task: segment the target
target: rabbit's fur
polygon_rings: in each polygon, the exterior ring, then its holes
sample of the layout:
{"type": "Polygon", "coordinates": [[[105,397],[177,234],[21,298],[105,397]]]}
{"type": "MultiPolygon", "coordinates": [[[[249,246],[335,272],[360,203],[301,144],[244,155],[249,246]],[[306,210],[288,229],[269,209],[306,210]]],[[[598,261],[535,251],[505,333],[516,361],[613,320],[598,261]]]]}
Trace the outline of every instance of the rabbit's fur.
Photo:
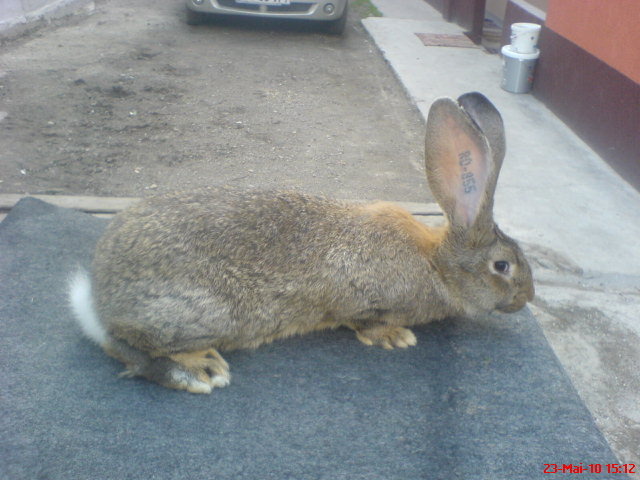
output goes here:
{"type": "Polygon", "coordinates": [[[251,347],[283,337],[342,325],[354,329],[360,341],[389,348],[415,345],[416,337],[405,327],[447,317],[481,315],[496,309],[508,312],[518,310],[534,297],[530,268],[517,244],[498,229],[492,218],[493,195],[504,152],[504,136],[501,117],[488,100],[474,92],[457,100],[439,99],[433,104],[427,124],[426,164],[430,188],[449,219],[446,228],[427,228],[404,210],[389,203],[355,204],[294,192],[244,191],[222,187],[148,198],[116,216],[97,245],[91,278],[80,272],[71,287],[73,309],[86,331],[111,355],[125,363],[127,375],[140,375],[169,387],[205,393],[229,383],[228,365],[217,351],[251,347]]]}

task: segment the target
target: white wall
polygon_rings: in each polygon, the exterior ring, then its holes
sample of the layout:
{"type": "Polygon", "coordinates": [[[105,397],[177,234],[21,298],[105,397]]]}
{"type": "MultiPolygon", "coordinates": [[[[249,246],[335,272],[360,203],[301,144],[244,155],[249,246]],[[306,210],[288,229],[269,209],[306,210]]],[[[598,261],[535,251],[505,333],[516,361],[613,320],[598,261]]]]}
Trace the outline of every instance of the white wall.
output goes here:
{"type": "MultiPolygon", "coordinates": [[[[486,0],[486,12],[499,19],[503,21],[508,0],[486,0]]],[[[545,12],[547,11],[548,4],[548,0],[525,0],[530,4],[535,7],[536,7],[545,12]]]]}

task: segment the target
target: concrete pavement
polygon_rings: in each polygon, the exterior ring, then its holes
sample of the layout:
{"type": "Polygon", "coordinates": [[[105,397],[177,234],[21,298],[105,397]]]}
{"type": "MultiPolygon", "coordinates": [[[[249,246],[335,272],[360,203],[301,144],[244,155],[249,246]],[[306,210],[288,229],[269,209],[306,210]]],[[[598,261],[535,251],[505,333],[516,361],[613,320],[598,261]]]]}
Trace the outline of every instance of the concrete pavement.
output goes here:
{"type": "Polygon", "coordinates": [[[33,27],[34,24],[46,24],[56,19],[69,15],[76,14],[89,13],[95,11],[95,2],[92,0],[33,0],[29,1],[17,0],[3,0],[0,4],[0,39],[16,37],[33,27]]]}
{"type": "MultiPolygon", "coordinates": [[[[502,65],[500,56],[476,48],[426,47],[415,33],[460,34],[463,29],[442,19],[442,15],[422,0],[372,0],[384,17],[363,19],[363,23],[424,118],[433,100],[441,96],[455,97],[467,91],[481,91],[494,103],[503,115],[507,138],[507,154],[496,195],[496,219],[503,229],[521,242],[532,264],[536,281],[537,297],[531,308],[561,362],[621,462],[640,464],[640,194],[631,187],[549,110],[531,95],[509,93],[501,89],[502,65]]],[[[566,460],[590,462],[586,451],[585,458],[566,460]]]]}

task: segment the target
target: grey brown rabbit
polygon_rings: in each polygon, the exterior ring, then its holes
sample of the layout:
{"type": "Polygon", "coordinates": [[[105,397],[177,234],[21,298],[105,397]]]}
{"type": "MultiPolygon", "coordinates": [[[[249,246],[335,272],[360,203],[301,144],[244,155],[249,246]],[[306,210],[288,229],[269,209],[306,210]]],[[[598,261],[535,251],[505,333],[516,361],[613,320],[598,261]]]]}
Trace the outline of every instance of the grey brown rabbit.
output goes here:
{"type": "Polygon", "coordinates": [[[477,316],[496,310],[514,313],[534,297],[531,269],[516,242],[500,231],[492,219],[493,196],[505,149],[502,119],[493,105],[479,93],[468,93],[456,100],[441,98],[432,104],[427,123],[425,158],[429,186],[448,219],[447,227],[429,228],[415,220],[408,212],[390,203],[349,203],[291,192],[241,191],[230,188],[213,188],[147,198],[113,218],[96,249],[91,275],[79,271],[70,284],[70,302],[81,326],[110,355],[126,364],[125,376],[142,376],[168,387],[206,394],[230,382],[229,367],[219,352],[239,348],[252,348],[281,337],[340,326],[350,327],[362,343],[390,348],[416,345],[416,336],[406,327],[452,316],[477,316]]]}

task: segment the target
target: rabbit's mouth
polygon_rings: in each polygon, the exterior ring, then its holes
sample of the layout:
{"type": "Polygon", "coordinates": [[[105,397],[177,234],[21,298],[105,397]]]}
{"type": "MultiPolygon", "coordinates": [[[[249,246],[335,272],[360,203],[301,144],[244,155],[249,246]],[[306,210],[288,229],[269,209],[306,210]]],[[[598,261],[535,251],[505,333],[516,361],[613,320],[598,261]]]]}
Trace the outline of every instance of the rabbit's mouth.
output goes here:
{"type": "Polygon", "coordinates": [[[505,305],[499,305],[495,308],[499,311],[505,313],[513,313],[518,311],[522,309],[529,301],[533,300],[533,295],[530,295],[524,292],[522,292],[514,297],[512,301],[505,305]]]}
{"type": "Polygon", "coordinates": [[[499,306],[498,305],[497,310],[503,313],[512,313],[516,312],[520,310],[526,305],[526,301],[524,302],[520,302],[513,304],[512,304],[505,306],[499,306]]]}

